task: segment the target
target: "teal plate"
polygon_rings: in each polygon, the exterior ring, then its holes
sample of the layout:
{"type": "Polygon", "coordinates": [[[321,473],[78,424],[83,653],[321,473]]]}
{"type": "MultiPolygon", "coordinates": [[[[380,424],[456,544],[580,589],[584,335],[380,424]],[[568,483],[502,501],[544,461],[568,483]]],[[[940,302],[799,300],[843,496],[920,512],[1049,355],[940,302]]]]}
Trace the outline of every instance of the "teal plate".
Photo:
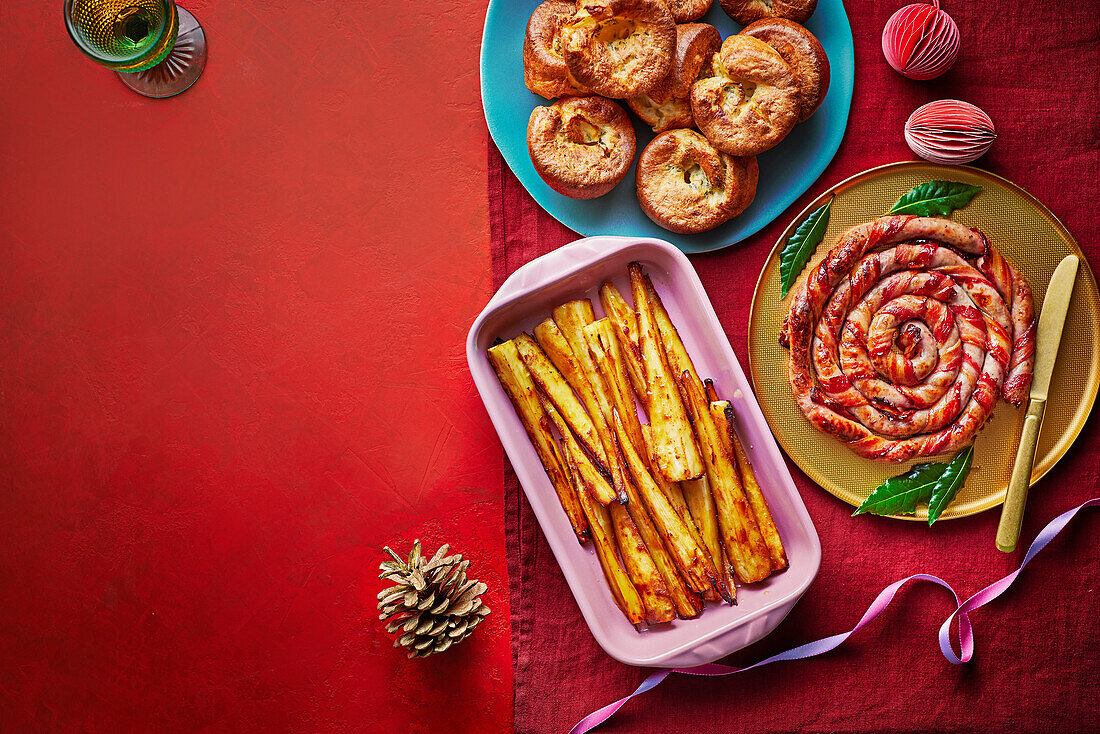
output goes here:
{"type": "MultiPolygon", "coordinates": [[[[740,216],[708,232],[686,235],[672,233],[654,224],[640,208],[636,200],[633,165],[623,182],[608,194],[592,200],[573,200],[554,191],[539,177],[530,160],[526,142],[527,121],[533,108],[549,102],[527,90],[523,79],[522,48],[526,24],[538,0],[491,0],[486,16],[481,55],[482,100],[489,131],[506,162],[529,193],[551,216],[581,235],[650,236],[670,241],[686,253],[699,253],[726,247],[749,237],[774,220],[814,183],[834,156],[844,135],[853,91],[854,51],[851,29],[841,0],[822,0],[806,26],[821,42],[830,60],[831,84],[823,104],[809,120],[800,124],[776,148],[759,156],[760,180],[754,203],[740,216]]],[[[702,20],[717,27],[723,38],[741,29],[716,3],[702,20]]],[[[631,114],[637,132],[639,153],[653,137],[652,132],[631,114]]]]}

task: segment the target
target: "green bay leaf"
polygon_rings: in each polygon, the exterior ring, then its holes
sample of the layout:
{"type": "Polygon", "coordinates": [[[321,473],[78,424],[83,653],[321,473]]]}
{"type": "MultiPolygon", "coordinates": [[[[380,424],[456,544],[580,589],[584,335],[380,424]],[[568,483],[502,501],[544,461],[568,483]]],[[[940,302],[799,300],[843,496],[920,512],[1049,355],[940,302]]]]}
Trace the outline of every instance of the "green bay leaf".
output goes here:
{"type": "Polygon", "coordinates": [[[938,480],[948,465],[940,463],[922,463],[915,466],[905,473],[891,478],[875,489],[853,514],[853,516],[865,513],[880,515],[913,514],[917,506],[929,500],[938,480]]]}
{"type": "Polygon", "coordinates": [[[929,501],[929,523],[930,527],[937,520],[944,509],[949,505],[963,485],[971,467],[973,455],[973,445],[958,453],[948,465],[937,481],[929,501]]]}
{"type": "Polygon", "coordinates": [[[955,210],[964,207],[982,190],[980,186],[975,186],[957,182],[938,180],[933,180],[914,187],[900,198],[890,209],[889,214],[911,214],[921,216],[947,216],[955,210]]]}
{"type": "Polygon", "coordinates": [[[780,252],[780,265],[781,297],[785,297],[821,241],[828,225],[833,197],[828,202],[810,214],[807,218],[790,236],[780,252]]]}

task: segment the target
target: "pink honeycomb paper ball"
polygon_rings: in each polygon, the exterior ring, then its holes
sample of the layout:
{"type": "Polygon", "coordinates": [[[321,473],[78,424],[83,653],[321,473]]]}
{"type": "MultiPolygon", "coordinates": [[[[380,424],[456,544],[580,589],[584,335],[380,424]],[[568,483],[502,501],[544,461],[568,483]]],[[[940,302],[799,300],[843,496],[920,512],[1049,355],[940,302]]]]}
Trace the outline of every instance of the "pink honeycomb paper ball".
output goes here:
{"type": "Polygon", "coordinates": [[[959,31],[955,23],[947,13],[940,9],[938,0],[933,0],[933,4],[914,4],[903,7],[893,14],[883,30],[882,41],[883,53],[891,67],[908,78],[919,80],[932,79],[945,73],[954,63],[958,55],[960,47],[959,31]]]}
{"type": "Polygon", "coordinates": [[[916,109],[906,123],[904,132],[906,141],[915,154],[929,161],[942,164],[959,164],[968,163],[984,155],[990,148],[997,137],[993,123],[985,112],[970,103],[951,99],[931,102],[916,109]]]}

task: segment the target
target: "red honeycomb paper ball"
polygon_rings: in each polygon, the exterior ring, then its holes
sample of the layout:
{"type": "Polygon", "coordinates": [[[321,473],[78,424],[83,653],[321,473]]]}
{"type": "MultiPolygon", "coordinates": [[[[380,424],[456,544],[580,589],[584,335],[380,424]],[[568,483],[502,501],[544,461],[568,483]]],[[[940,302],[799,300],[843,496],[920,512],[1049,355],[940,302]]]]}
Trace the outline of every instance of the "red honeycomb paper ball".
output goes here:
{"type": "Polygon", "coordinates": [[[893,14],[884,28],[882,38],[883,53],[891,67],[908,78],[920,80],[932,79],[946,72],[956,60],[960,47],[959,31],[955,23],[947,13],[940,9],[938,0],[933,0],[933,4],[914,4],[903,7],[893,14]]]}
{"type": "Polygon", "coordinates": [[[993,123],[985,112],[970,103],[949,99],[931,102],[920,107],[910,116],[905,126],[905,139],[909,146],[918,156],[932,162],[944,164],[957,164],[968,163],[984,155],[990,148],[997,137],[993,123]]]}

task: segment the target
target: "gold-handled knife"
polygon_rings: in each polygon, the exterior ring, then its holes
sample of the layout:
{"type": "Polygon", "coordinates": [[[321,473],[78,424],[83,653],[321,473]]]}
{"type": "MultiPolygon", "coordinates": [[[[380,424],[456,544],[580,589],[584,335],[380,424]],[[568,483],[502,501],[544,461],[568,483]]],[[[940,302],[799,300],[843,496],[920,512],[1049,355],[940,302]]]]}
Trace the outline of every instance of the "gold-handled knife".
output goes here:
{"type": "Polygon", "coordinates": [[[1029,487],[1035,453],[1045,409],[1051,377],[1058,351],[1079,264],[1078,256],[1070,255],[1063,259],[1056,268],[1047,289],[1038,324],[1036,340],[1036,354],[1029,401],[1018,450],[997,531],[996,546],[1001,551],[1010,552],[1015,549],[1020,531],[1027,494],[1029,487]]]}

